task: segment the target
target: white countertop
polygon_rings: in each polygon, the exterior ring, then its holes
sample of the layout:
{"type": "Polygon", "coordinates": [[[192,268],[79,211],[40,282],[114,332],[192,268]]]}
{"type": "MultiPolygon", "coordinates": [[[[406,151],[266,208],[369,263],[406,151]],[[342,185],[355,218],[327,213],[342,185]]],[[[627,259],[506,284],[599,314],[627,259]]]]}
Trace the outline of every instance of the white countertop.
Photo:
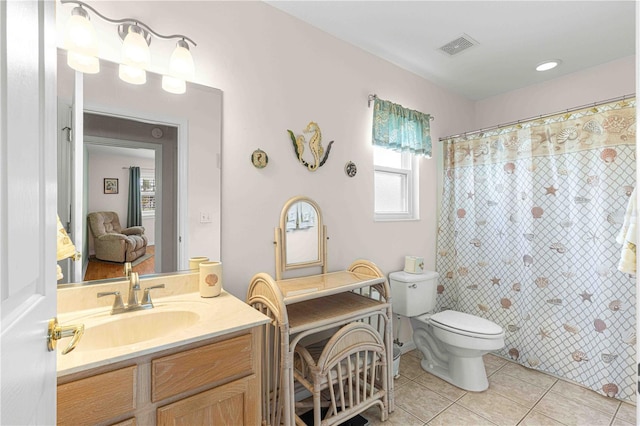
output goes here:
{"type": "Polygon", "coordinates": [[[92,328],[123,319],[131,323],[145,315],[153,314],[155,318],[163,312],[176,311],[182,312],[187,311],[197,314],[198,318],[193,324],[170,331],[159,337],[155,337],[132,344],[102,348],[93,348],[89,342],[96,341],[96,334],[86,339],[84,348],[82,338],[75,349],[64,356],[60,353],[68,344],[70,337],[58,341],[57,360],[57,373],[58,377],[135,358],[149,354],[251,328],[269,322],[269,318],[237,298],[223,290],[220,296],[212,298],[203,298],[197,293],[187,293],[154,299],[155,309],[110,315],[110,308],[102,307],[58,314],[58,321],[61,326],[83,323],[85,327],[85,337],[92,333],[92,328]]]}

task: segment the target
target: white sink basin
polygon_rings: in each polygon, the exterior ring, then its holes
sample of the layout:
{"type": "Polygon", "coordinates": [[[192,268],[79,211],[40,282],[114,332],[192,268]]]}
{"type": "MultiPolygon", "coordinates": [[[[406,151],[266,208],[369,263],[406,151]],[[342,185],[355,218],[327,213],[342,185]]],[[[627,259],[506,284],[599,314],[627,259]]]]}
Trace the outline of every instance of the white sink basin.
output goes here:
{"type": "Polygon", "coordinates": [[[127,314],[113,315],[108,322],[94,325],[87,324],[83,335],[74,351],[82,351],[101,350],[130,345],[169,335],[194,325],[201,319],[197,312],[180,310],[158,311],[152,310],[127,314]]]}

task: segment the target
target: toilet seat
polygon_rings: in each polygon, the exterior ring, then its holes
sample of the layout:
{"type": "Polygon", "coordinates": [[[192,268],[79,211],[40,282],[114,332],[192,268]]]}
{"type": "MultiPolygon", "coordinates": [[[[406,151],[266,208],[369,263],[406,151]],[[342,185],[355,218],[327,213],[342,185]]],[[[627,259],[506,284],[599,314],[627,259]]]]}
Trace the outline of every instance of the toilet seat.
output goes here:
{"type": "Polygon", "coordinates": [[[495,339],[504,337],[504,330],[498,325],[492,322],[483,318],[461,312],[447,310],[431,315],[429,314],[421,316],[418,319],[423,322],[431,324],[433,326],[449,332],[466,336],[483,339],[495,339]]]}

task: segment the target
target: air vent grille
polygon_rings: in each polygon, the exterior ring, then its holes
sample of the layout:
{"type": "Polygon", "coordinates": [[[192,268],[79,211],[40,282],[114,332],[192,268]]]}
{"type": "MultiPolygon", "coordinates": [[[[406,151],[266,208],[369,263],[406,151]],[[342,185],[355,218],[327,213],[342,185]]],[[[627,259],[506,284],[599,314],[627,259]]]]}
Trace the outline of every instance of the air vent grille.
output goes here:
{"type": "Polygon", "coordinates": [[[442,51],[452,56],[458,54],[463,51],[476,45],[477,42],[465,34],[439,48],[442,51]]]}

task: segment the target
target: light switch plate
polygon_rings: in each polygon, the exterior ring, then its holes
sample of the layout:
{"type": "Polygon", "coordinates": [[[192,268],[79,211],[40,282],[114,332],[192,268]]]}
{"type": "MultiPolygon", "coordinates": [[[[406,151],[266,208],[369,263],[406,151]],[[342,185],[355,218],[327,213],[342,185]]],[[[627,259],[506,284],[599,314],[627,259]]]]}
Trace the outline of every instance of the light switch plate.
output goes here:
{"type": "Polygon", "coordinates": [[[211,223],[212,221],[212,213],[210,212],[200,212],[200,223],[211,223]]]}

